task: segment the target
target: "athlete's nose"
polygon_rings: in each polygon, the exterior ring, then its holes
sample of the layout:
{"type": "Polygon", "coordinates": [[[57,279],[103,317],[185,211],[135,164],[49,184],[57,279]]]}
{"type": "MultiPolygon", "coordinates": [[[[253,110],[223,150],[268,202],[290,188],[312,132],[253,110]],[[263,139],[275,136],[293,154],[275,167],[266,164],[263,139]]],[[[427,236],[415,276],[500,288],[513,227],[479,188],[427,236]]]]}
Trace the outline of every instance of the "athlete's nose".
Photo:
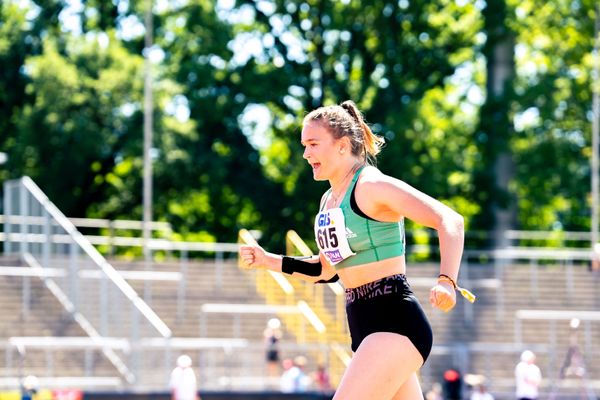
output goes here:
{"type": "Polygon", "coordinates": [[[309,148],[308,146],[304,148],[303,157],[304,159],[308,160],[310,156],[308,153],[309,153],[309,148]]]}

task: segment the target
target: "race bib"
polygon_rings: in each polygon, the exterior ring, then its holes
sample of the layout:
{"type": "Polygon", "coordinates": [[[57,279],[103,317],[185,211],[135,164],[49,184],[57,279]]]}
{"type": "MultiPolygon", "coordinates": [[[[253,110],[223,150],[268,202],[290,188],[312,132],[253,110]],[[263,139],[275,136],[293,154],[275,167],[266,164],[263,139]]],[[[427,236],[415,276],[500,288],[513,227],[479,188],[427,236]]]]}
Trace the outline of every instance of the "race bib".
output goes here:
{"type": "Polygon", "coordinates": [[[331,265],[335,265],[347,258],[356,254],[351,249],[346,234],[345,220],[341,208],[332,208],[334,209],[324,210],[317,215],[315,221],[315,235],[317,244],[322,253],[326,256],[331,265]]]}

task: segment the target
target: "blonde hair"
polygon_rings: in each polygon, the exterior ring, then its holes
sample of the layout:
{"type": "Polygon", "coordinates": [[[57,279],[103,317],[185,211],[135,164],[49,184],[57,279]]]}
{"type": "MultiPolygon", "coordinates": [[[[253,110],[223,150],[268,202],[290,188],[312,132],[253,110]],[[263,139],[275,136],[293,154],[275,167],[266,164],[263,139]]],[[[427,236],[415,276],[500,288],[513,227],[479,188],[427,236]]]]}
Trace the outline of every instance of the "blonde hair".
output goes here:
{"type": "Polygon", "coordinates": [[[363,116],[353,101],[348,100],[339,105],[323,106],[312,111],[306,115],[303,122],[305,124],[312,121],[319,122],[328,129],[335,139],[340,139],[343,137],[348,137],[350,141],[353,155],[362,157],[367,164],[374,164],[377,155],[380,151],[385,142],[383,138],[374,134],[364,120],[363,116]]]}

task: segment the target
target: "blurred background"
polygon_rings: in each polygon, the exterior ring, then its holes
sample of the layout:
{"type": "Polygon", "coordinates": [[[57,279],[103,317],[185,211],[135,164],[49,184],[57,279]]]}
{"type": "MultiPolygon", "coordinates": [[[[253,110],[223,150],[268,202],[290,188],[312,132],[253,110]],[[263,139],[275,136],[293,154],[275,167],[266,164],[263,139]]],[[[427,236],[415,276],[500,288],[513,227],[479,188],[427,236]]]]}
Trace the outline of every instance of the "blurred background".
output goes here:
{"type": "Polygon", "coordinates": [[[375,133],[387,139],[377,167],[450,205],[466,218],[466,242],[460,281],[479,296],[475,305],[461,299],[452,314],[442,314],[428,308],[426,296],[437,275],[437,242],[435,231],[407,222],[408,277],[431,320],[435,333],[434,352],[421,372],[423,391],[452,398],[448,370],[456,370],[462,399],[483,384],[498,399],[514,399],[514,370],[524,349],[533,351],[543,376],[542,398],[595,398],[600,389],[600,322],[598,208],[598,110],[599,106],[598,3],[591,0],[396,0],[105,0],[0,0],[0,181],[3,185],[1,210],[0,305],[0,398],[18,398],[35,385],[37,398],[66,396],[128,398],[168,397],[171,373],[180,354],[190,355],[202,398],[330,398],[350,356],[341,285],[304,285],[280,275],[238,268],[237,244],[257,240],[270,251],[297,255],[315,253],[312,221],[326,183],[313,181],[299,142],[302,116],[316,107],[354,99],[375,133]],[[301,358],[307,379],[306,394],[282,394],[283,361],[301,358]],[[320,370],[325,370],[331,386],[321,385],[320,370]],[[275,363],[265,352],[277,350],[275,363]]]}

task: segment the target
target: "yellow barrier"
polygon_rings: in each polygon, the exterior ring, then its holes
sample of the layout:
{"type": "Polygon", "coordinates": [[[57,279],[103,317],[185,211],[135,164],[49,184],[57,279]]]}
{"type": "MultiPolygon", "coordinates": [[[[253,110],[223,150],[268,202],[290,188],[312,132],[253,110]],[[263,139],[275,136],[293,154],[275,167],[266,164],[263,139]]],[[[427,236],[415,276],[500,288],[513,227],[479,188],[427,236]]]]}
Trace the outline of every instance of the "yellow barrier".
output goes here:
{"type": "MultiPolygon", "coordinates": [[[[264,269],[248,269],[242,263],[238,256],[238,265],[242,270],[254,273],[257,290],[264,297],[267,304],[286,305],[298,306],[297,292],[294,286],[283,274],[264,269]]],[[[300,314],[288,314],[280,315],[280,318],[288,330],[292,332],[300,343],[312,341],[318,341],[322,333],[317,330],[314,324],[306,324],[306,315],[313,315],[312,309],[308,313],[300,314]],[[313,329],[309,329],[312,325],[313,329]]],[[[239,231],[238,242],[248,244],[258,245],[255,239],[248,230],[244,229],[239,231]]]]}
{"type": "MultiPolygon", "coordinates": [[[[337,385],[351,357],[349,350],[349,336],[346,331],[344,295],[344,290],[338,283],[325,285],[318,285],[298,279],[289,280],[282,274],[263,269],[249,269],[243,265],[239,257],[238,264],[241,270],[255,273],[257,291],[263,295],[267,304],[297,305],[302,312],[298,314],[286,314],[279,316],[286,328],[295,335],[299,343],[308,342],[317,342],[331,345],[328,356],[330,376],[333,384],[337,385]],[[330,314],[325,303],[324,289],[330,295],[335,296],[335,315],[330,314]],[[314,329],[306,329],[306,318],[314,329]]],[[[289,230],[286,235],[286,255],[312,256],[312,251],[294,230],[289,230]]],[[[256,240],[248,230],[243,229],[239,232],[238,243],[257,244],[256,240]]]]}
{"type": "MultiPolygon", "coordinates": [[[[328,325],[328,340],[334,339],[343,342],[347,341],[345,317],[345,309],[344,290],[339,283],[335,283],[324,285],[316,285],[305,281],[295,280],[293,283],[298,293],[304,293],[305,300],[316,310],[320,318],[326,321],[333,321],[333,327],[328,325]],[[334,316],[330,314],[325,305],[325,289],[329,295],[334,296],[335,308],[334,316]],[[330,337],[333,333],[334,337],[330,337]]],[[[312,255],[311,250],[295,231],[291,230],[286,233],[286,251],[289,256],[297,255],[308,256],[312,255]]]]}
{"type": "Polygon", "coordinates": [[[19,391],[7,391],[3,392],[0,392],[0,400],[21,400],[21,392],[19,391]]]}
{"type": "MultiPolygon", "coordinates": [[[[304,293],[304,301],[314,310],[315,314],[323,323],[325,327],[324,333],[321,340],[330,345],[330,373],[333,383],[337,383],[341,377],[351,358],[351,353],[347,350],[349,347],[349,335],[346,327],[345,304],[344,291],[339,283],[327,284],[328,285],[316,284],[299,280],[294,280],[293,283],[297,293],[304,293]],[[324,290],[327,290],[329,295],[333,295],[335,304],[335,315],[332,315],[327,309],[324,290]]],[[[296,255],[307,256],[313,255],[311,250],[295,231],[289,230],[286,235],[286,253],[290,256],[296,255]]]]}
{"type": "MultiPolygon", "coordinates": [[[[22,396],[21,391],[10,391],[0,392],[0,400],[21,400],[22,396]]],[[[52,391],[44,389],[39,391],[32,396],[32,400],[52,400],[54,397],[52,391]]]]}

